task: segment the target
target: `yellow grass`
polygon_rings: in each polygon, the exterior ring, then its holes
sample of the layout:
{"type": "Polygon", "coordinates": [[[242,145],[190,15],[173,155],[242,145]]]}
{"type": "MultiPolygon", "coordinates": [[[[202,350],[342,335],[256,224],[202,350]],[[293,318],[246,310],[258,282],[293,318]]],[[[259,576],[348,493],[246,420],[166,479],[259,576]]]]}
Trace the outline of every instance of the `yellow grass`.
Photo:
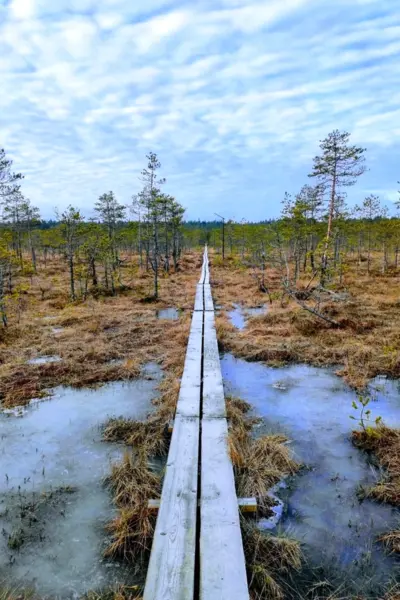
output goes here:
{"type": "MultiPolygon", "coordinates": [[[[327,297],[322,304],[324,314],[339,322],[340,328],[333,328],[303,310],[293,300],[286,298],[281,306],[281,290],[280,275],[274,268],[266,271],[274,302],[269,305],[267,295],[258,290],[251,270],[240,266],[237,260],[227,260],[224,268],[216,258],[211,268],[213,291],[217,303],[227,310],[236,302],[249,307],[267,303],[268,313],[251,318],[243,331],[235,330],[224,314],[218,317],[217,322],[219,339],[222,347],[238,356],[250,360],[264,361],[273,365],[292,362],[305,362],[316,366],[339,365],[338,372],[351,386],[362,388],[368,380],[378,374],[384,374],[396,378],[400,376],[400,321],[398,317],[400,306],[398,278],[391,274],[383,276],[375,269],[370,276],[364,271],[358,272],[355,263],[351,263],[341,285],[332,286],[339,292],[346,295],[343,302],[335,301],[327,297]]],[[[299,281],[299,288],[305,285],[306,279],[299,281]]],[[[375,262],[379,265],[379,255],[375,262]]]]}
{"type": "Polygon", "coordinates": [[[9,328],[0,330],[0,400],[3,408],[27,403],[30,399],[44,396],[49,389],[61,384],[79,387],[98,385],[109,381],[124,380],[137,377],[142,366],[149,361],[156,361],[161,364],[171,378],[169,382],[170,403],[174,404],[177,387],[176,381],[181,373],[190,321],[190,310],[184,310],[178,322],[157,319],[156,310],[171,306],[184,309],[192,309],[196,283],[199,275],[197,268],[198,254],[187,254],[182,261],[182,270],[169,276],[162,276],[160,282],[160,301],[156,303],[142,303],[151,288],[151,274],[137,272],[132,282],[128,276],[123,274],[124,291],[114,296],[91,298],[82,303],[70,303],[68,299],[68,278],[64,263],[60,260],[52,261],[46,269],[40,267],[25,300],[25,307],[18,324],[17,317],[11,315],[9,328]],[[41,355],[60,356],[62,362],[43,364],[26,364],[27,360],[41,355]],[[43,300],[40,289],[45,283],[50,287],[43,300]],[[63,327],[62,332],[53,333],[52,327],[63,327]],[[113,363],[117,358],[122,364],[113,363]]]}

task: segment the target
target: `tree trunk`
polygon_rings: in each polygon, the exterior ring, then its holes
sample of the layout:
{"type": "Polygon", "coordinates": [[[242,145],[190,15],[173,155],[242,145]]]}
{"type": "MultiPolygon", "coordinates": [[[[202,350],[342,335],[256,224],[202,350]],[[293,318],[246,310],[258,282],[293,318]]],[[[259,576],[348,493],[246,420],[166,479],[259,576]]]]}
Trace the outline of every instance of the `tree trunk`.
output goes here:
{"type": "Polygon", "coordinates": [[[4,327],[7,327],[7,323],[8,325],[6,310],[4,298],[4,268],[2,265],[0,268],[0,313],[2,321],[4,327]]]}
{"type": "Polygon", "coordinates": [[[93,287],[97,287],[98,283],[97,273],[96,269],[95,258],[93,257],[91,257],[90,262],[90,270],[91,274],[92,282],[93,287]]]}
{"type": "Polygon", "coordinates": [[[386,273],[387,265],[387,244],[386,240],[384,240],[383,245],[383,249],[382,268],[382,274],[384,274],[386,273]]]}
{"type": "Polygon", "coordinates": [[[325,285],[326,276],[328,264],[328,255],[330,242],[332,231],[333,219],[335,206],[336,184],[336,163],[335,161],[334,173],[332,179],[331,197],[330,198],[329,211],[327,231],[325,241],[324,250],[322,258],[321,271],[321,275],[320,279],[321,287],[325,285]]]}
{"type": "Polygon", "coordinates": [[[70,284],[71,298],[74,301],[76,298],[75,291],[74,270],[74,259],[72,251],[71,253],[70,251],[69,260],[70,284]]]}
{"type": "Polygon", "coordinates": [[[368,275],[370,274],[371,260],[371,229],[369,226],[368,231],[368,241],[367,260],[367,269],[368,275]]]}
{"type": "Polygon", "coordinates": [[[315,258],[314,254],[315,250],[315,243],[314,234],[311,234],[311,241],[310,258],[310,262],[313,273],[315,270],[315,258]]]}

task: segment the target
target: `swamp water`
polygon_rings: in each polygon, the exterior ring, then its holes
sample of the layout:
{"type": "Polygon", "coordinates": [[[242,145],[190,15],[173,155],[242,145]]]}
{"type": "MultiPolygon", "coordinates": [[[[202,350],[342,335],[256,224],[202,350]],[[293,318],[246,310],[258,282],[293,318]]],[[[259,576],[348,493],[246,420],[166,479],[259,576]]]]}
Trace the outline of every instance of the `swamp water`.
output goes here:
{"type": "Polygon", "coordinates": [[[151,409],[151,401],[155,396],[162,371],[155,365],[149,365],[143,370],[146,378],[126,383],[115,382],[94,390],[78,390],[60,387],[53,389],[54,395],[50,400],[32,402],[24,412],[12,411],[0,413],[0,581],[12,588],[29,588],[44,596],[77,597],[90,590],[111,586],[116,582],[132,583],[132,568],[126,569],[118,563],[103,558],[107,537],[104,527],[115,515],[110,494],[103,484],[104,477],[109,475],[111,464],[122,456],[124,449],[122,445],[101,442],[101,427],[110,416],[144,419],[151,409]]]}
{"type": "Polygon", "coordinates": [[[61,362],[62,358],[56,355],[41,355],[43,356],[36,357],[31,359],[27,361],[27,364],[35,365],[36,364],[40,365],[41,364],[47,364],[52,363],[61,362]]]}
{"type": "MultiPolygon", "coordinates": [[[[395,560],[386,556],[381,545],[376,542],[377,535],[399,527],[399,513],[392,507],[369,500],[359,501],[356,495],[360,485],[368,487],[379,478],[379,470],[373,467],[365,454],[353,446],[349,435],[356,424],[348,415],[358,416],[352,408],[352,401],[357,399],[356,394],[330,369],[298,365],[274,369],[258,363],[249,363],[225,353],[220,360],[226,392],[252,403],[255,414],[264,418],[258,433],[279,432],[287,434],[296,459],[308,467],[272,490],[283,501],[277,508],[274,521],[264,523],[265,528],[284,532],[300,541],[312,568],[320,567],[351,583],[354,589],[368,593],[395,577],[396,569],[395,560]]],[[[400,427],[400,383],[377,377],[370,386],[376,400],[369,404],[373,418],[380,416],[387,425],[400,427]]]]}
{"type": "Polygon", "coordinates": [[[246,319],[249,317],[265,314],[267,311],[267,306],[265,305],[249,308],[245,308],[238,304],[234,304],[234,309],[228,312],[228,317],[230,321],[236,328],[241,330],[245,328],[246,324],[246,319]]]}
{"type": "Polygon", "coordinates": [[[156,315],[158,319],[163,320],[178,320],[180,316],[181,312],[182,311],[173,307],[168,307],[170,308],[161,309],[156,311],[156,315]]]}

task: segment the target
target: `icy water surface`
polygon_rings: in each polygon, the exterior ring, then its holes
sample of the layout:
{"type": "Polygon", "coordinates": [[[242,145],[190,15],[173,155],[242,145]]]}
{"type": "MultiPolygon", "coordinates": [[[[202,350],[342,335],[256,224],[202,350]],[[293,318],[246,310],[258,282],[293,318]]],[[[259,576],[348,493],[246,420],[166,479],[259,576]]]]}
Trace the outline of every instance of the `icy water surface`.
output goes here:
{"type": "Polygon", "coordinates": [[[161,309],[157,311],[157,318],[159,319],[174,320],[178,320],[180,316],[180,311],[174,307],[170,307],[170,308],[161,309]]]}
{"type": "Polygon", "coordinates": [[[244,329],[246,325],[246,321],[248,317],[260,315],[265,314],[267,310],[267,306],[263,305],[258,307],[249,308],[245,308],[238,304],[234,304],[234,309],[228,312],[228,316],[232,324],[238,329],[244,329]]]}
{"type": "Polygon", "coordinates": [[[104,526],[115,515],[109,492],[104,488],[103,479],[110,471],[110,464],[121,456],[124,449],[121,445],[102,442],[100,427],[111,415],[144,419],[150,410],[160,376],[160,369],[152,364],[146,370],[147,379],[125,383],[117,382],[105,385],[97,390],[77,390],[59,387],[54,390],[55,394],[50,400],[32,403],[20,418],[14,414],[0,413],[0,536],[0,581],[5,582],[11,587],[17,586],[34,588],[39,595],[55,595],[59,597],[79,596],[89,590],[111,585],[117,581],[128,584],[132,578],[132,567],[129,571],[116,563],[102,559],[106,538],[104,526]]]}
{"type": "MultiPolygon", "coordinates": [[[[357,491],[360,484],[368,486],[374,483],[378,474],[365,455],[352,445],[349,436],[355,424],[348,416],[354,413],[351,405],[357,396],[332,370],[299,365],[282,368],[271,368],[258,363],[249,363],[225,354],[221,363],[226,391],[249,401],[254,407],[254,412],[264,418],[263,431],[285,432],[288,436],[296,458],[309,467],[293,479],[285,489],[275,489],[274,493],[286,501],[280,526],[292,536],[303,542],[308,554],[315,565],[322,563],[337,567],[346,572],[351,568],[362,583],[376,568],[373,576],[382,581],[387,581],[394,567],[393,562],[385,557],[381,547],[375,543],[377,535],[397,527],[399,513],[389,506],[366,500],[360,504],[357,498],[357,491]]],[[[381,416],[386,424],[400,427],[400,383],[377,377],[370,387],[377,399],[370,404],[373,417],[381,416]]]]}
{"type": "Polygon", "coordinates": [[[52,355],[45,355],[37,357],[31,359],[27,361],[27,364],[43,364],[59,362],[62,360],[60,356],[55,355],[51,356],[52,355]]]}

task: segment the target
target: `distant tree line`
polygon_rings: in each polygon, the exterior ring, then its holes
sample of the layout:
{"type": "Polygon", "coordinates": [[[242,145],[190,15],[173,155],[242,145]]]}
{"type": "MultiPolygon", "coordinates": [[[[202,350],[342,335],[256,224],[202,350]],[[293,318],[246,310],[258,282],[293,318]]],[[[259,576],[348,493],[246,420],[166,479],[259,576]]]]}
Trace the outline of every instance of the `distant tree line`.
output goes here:
{"type": "Polygon", "coordinates": [[[174,197],[162,192],[161,187],[165,180],[157,176],[161,165],[155,153],[147,155],[147,166],[141,173],[143,185],[141,192],[132,198],[131,204],[127,206],[119,202],[112,191],[102,194],[94,204],[95,218],[85,221],[79,208],[71,205],[56,214],[56,220],[41,221],[39,210],[23,194],[21,188],[23,176],[12,171],[12,163],[4,150],[0,150],[0,197],[1,215],[0,238],[0,315],[3,325],[7,326],[6,300],[23,291],[20,283],[15,283],[20,275],[32,276],[38,271],[38,258],[45,269],[50,259],[57,257],[63,258],[68,266],[71,300],[84,299],[90,294],[106,293],[115,294],[118,287],[122,287],[121,270],[129,257],[138,257],[139,268],[153,273],[153,298],[159,298],[159,272],[170,273],[172,268],[178,271],[183,245],[182,223],[185,210],[174,197]]]}
{"type": "Polygon", "coordinates": [[[122,285],[121,270],[131,258],[141,270],[152,273],[154,300],[159,296],[159,278],[161,274],[179,270],[182,251],[198,247],[206,243],[221,252],[223,245],[226,255],[235,256],[252,269],[260,289],[269,292],[268,269],[272,267],[280,272],[285,293],[296,298],[298,278],[309,276],[309,289],[324,289],[335,281],[342,281],[350,259],[369,274],[376,266],[375,253],[379,254],[381,275],[399,270],[400,236],[400,218],[389,217],[378,196],[370,194],[357,206],[350,210],[346,204],[346,189],[354,185],[365,170],[365,149],[351,144],[349,133],[335,130],[320,142],[320,152],[314,159],[309,175],[313,182],[307,183],[293,196],[285,192],[280,218],[256,223],[225,221],[225,226],[219,221],[183,221],[185,211],[177,199],[161,191],[166,180],[159,176],[161,166],[156,154],[149,153],[145,167],[141,173],[142,189],[127,206],[119,202],[112,191],[102,194],[94,203],[95,218],[85,221],[78,207],[71,206],[57,215],[55,220],[41,220],[39,211],[21,192],[23,175],[13,172],[11,159],[0,149],[0,204],[2,210],[0,232],[0,319],[7,326],[6,298],[19,293],[15,280],[18,275],[32,275],[38,270],[38,256],[45,269],[50,257],[61,256],[68,266],[71,299],[86,298],[89,294],[104,293],[115,294],[122,285]]]}

